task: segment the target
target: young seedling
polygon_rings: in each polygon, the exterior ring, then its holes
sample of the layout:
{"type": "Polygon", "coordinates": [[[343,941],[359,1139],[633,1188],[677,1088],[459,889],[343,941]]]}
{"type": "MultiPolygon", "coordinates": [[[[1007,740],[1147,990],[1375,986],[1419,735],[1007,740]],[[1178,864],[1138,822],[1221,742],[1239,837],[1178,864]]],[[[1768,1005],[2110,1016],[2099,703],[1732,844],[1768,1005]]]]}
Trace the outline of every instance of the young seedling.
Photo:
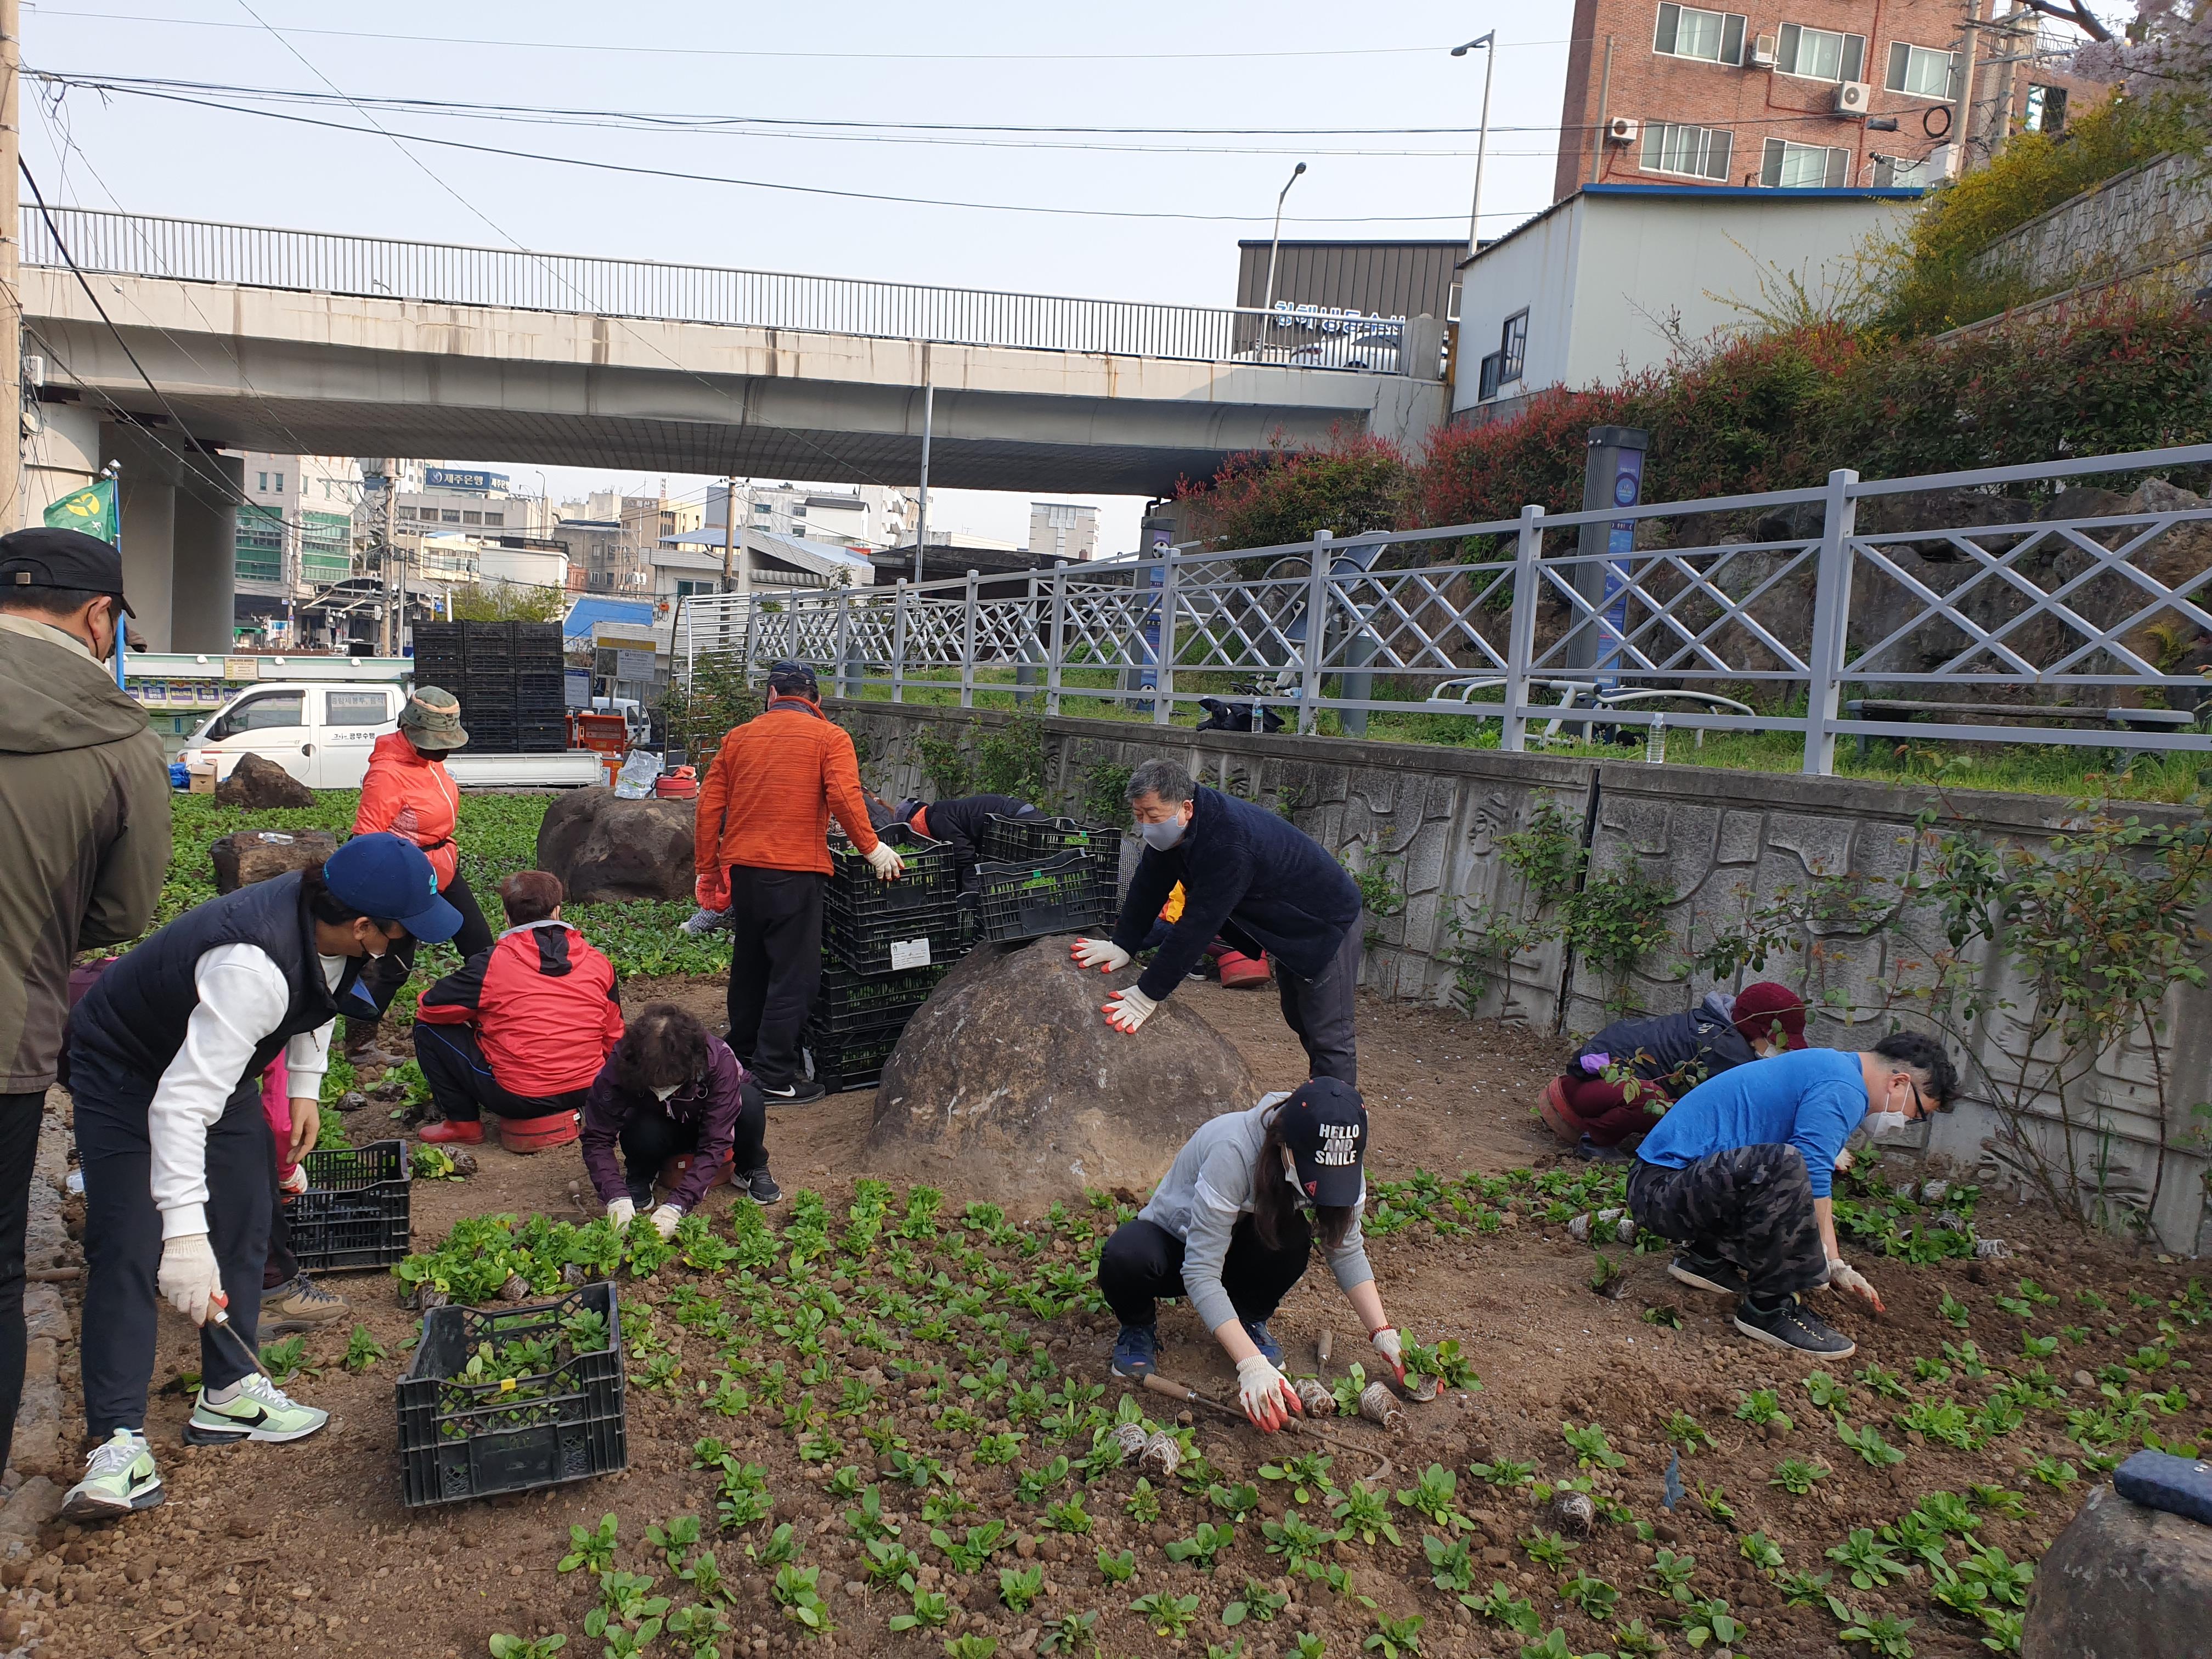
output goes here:
{"type": "Polygon", "coordinates": [[[1069,1501],[1054,1503],[1046,1506],[1041,1524],[1048,1529],[1079,1536],[1089,1534],[1093,1522],[1079,1497],[1069,1501]]]}
{"type": "Polygon", "coordinates": [[[1324,1638],[1316,1634],[1302,1632],[1294,1636],[1291,1647],[1286,1650],[1285,1659],[1324,1659],[1326,1646],[1324,1638]]]}
{"type": "Polygon", "coordinates": [[[1678,1554],[1663,1546],[1656,1550],[1654,1562],[1645,1570],[1652,1581],[1652,1591],[1676,1601],[1686,1603],[1692,1599],[1689,1586],[1696,1565],[1695,1554],[1678,1554]]]}
{"type": "Polygon", "coordinates": [[[1136,1522],[1147,1524],[1157,1520],[1159,1513],[1159,1497],[1147,1478],[1139,1476],[1123,1506],[1125,1514],[1136,1522]]]}
{"type": "Polygon", "coordinates": [[[1941,1313],[1942,1317],[1959,1330],[1965,1330],[1969,1328],[1971,1310],[1967,1304],[1955,1298],[1946,1287],[1942,1293],[1941,1313]]]}
{"type": "Polygon", "coordinates": [[[1133,1551],[1125,1549],[1117,1555],[1103,1550],[1096,1553],[1096,1565],[1105,1582],[1116,1584],[1124,1583],[1134,1574],[1137,1560],[1133,1551]]]}
{"type": "Polygon", "coordinates": [[[1870,1615],[1850,1608],[1836,1597],[1828,1599],[1832,1614],[1842,1626],[1837,1637],[1841,1643],[1864,1643],[1875,1659],[1911,1659],[1913,1650],[1907,1633],[1917,1621],[1911,1619],[1870,1615]]]}
{"type": "Polygon", "coordinates": [[[886,1622],[893,1632],[903,1632],[922,1628],[940,1629],[951,1617],[949,1596],[942,1591],[921,1589],[909,1576],[899,1580],[899,1587],[909,1592],[910,1604],[908,1612],[892,1615],[886,1622]]]}
{"type": "Polygon", "coordinates": [[[2047,1455],[2037,1457],[2027,1469],[2033,1478],[2061,1492],[2079,1480],[2078,1472],[2074,1463],[2047,1455]]]}
{"type": "Polygon", "coordinates": [[[1043,1592],[1043,1570],[1041,1565],[1032,1565],[1023,1569],[1002,1568],[999,1573],[999,1594],[1000,1601],[1017,1614],[1024,1613],[1043,1592]]]}
{"type": "Polygon", "coordinates": [[[1336,1537],[1340,1540],[1357,1540],[1372,1548],[1378,1536],[1386,1538],[1394,1547],[1402,1546],[1402,1540],[1389,1515],[1386,1498],[1382,1492],[1357,1483],[1340,1494],[1341,1500],[1330,1511],[1340,1524],[1336,1537]]]}
{"type": "Polygon", "coordinates": [[[1563,1422],[1561,1427],[1562,1436],[1569,1449],[1576,1454],[1578,1466],[1584,1468],[1597,1467],[1615,1469],[1626,1466],[1627,1458],[1612,1449],[1602,1427],[1594,1421],[1586,1427],[1578,1428],[1571,1423],[1563,1422]]]}
{"type": "Polygon", "coordinates": [[[645,1537],[647,1547],[661,1551],[671,1571],[679,1570],[687,1556],[700,1543],[701,1524],[696,1516],[684,1516],[649,1526],[645,1537]]]}
{"type": "Polygon", "coordinates": [[[1564,1583],[1561,1592],[1565,1598],[1594,1620],[1601,1622],[1610,1616],[1620,1592],[1604,1579],[1586,1573],[1579,1573],[1564,1583]]]}
{"type": "Polygon", "coordinates": [[[1849,1408],[1849,1389],[1824,1370],[1815,1370],[1804,1378],[1804,1385],[1814,1406],[1839,1413],[1849,1408]]]}
{"type": "Polygon", "coordinates": [[[1615,1628],[1613,1637],[1617,1659],[1656,1659],[1667,1650],[1664,1638],[1645,1626],[1642,1618],[1632,1618],[1626,1625],[1615,1628]]]}
{"type": "Polygon", "coordinates": [[[1258,1489],[1249,1483],[1241,1483],[1232,1487],[1218,1482],[1212,1482],[1206,1487],[1205,1495],[1214,1506],[1233,1522],[1241,1522],[1258,1509],[1258,1489]]]}
{"type": "Polygon", "coordinates": [[[1877,1364],[1869,1364],[1854,1373],[1855,1380],[1884,1397],[1909,1401],[1912,1396],[1899,1375],[1877,1364]]]}
{"type": "Polygon", "coordinates": [[[1323,1454],[1307,1454],[1278,1462],[1262,1464],[1258,1472],[1263,1479],[1286,1483],[1291,1486],[1293,1502],[1303,1504],[1310,1501],[1315,1497],[1329,1495],[1336,1490],[1328,1475],[1334,1458],[1323,1454]]]}
{"type": "Polygon", "coordinates": [[[347,1350],[343,1362],[346,1370],[357,1374],[384,1360],[387,1356],[386,1348],[376,1340],[365,1325],[357,1323],[353,1326],[347,1350]]]}
{"type": "Polygon", "coordinates": [[[1678,1410],[1670,1414],[1663,1431],[1666,1438],[1688,1454],[1695,1455],[1699,1450],[1715,1450],[1716,1443],[1711,1434],[1686,1413],[1678,1410]]]}
{"type": "Polygon", "coordinates": [[[490,1635],[488,1645],[491,1659],[550,1659],[567,1646],[568,1638],[564,1633],[534,1638],[526,1638],[501,1633],[490,1635]]]}
{"type": "Polygon", "coordinates": [[[1739,1541],[1739,1553],[1757,1569],[1771,1573],[1779,1571],[1784,1564],[1784,1556],[1779,1547],[1761,1530],[1755,1530],[1739,1541]]]}
{"type": "Polygon", "coordinates": [[[1702,1650],[1709,1644],[1722,1650],[1731,1650],[1746,1634],[1746,1626],[1731,1614],[1728,1601],[1718,1597],[1692,1601],[1680,1623],[1686,1642],[1694,1650],[1702,1650]]]}
{"type": "Polygon", "coordinates": [[[1525,1638],[1534,1638],[1542,1629],[1541,1620],[1529,1600],[1516,1595],[1503,1583],[1494,1581],[1488,1596],[1462,1595],[1461,1603],[1481,1616],[1498,1621],[1525,1638]]]}
{"type": "Polygon", "coordinates": [[[1378,1610],[1375,1613],[1376,1629],[1363,1642],[1363,1651],[1380,1653],[1382,1659],[1401,1659],[1401,1656],[1413,1656],[1420,1653],[1420,1632],[1426,1621],[1424,1616],[1415,1613],[1401,1620],[1395,1620],[1378,1610]]]}
{"type": "Polygon", "coordinates": [[[1455,1595],[1471,1590],[1473,1570],[1469,1546],[1462,1538],[1449,1541],[1425,1534],[1422,1540],[1423,1550],[1431,1570],[1433,1585],[1439,1589],[1455,1595]]]}
{"type": "Polygon", "coordinates": [[[1564,1571],[1568,1565],[1570,1555],[1581,1547],[1577,1544],[1567,1542],[1557,1530],[1546,1534],[1532,1532],[1522,1540],[1522,1547],[1531,1559],[1540,1565],[1558,1571],[1564,1571]]]}
{"type": "Polygon", "coordinates": [[[565,1573],[580,1570],[597,1576],[610,1570],[617,1540],[617,1516],[611,1512],[605,1515],[596,1528],[586,1528],[580,1524],[571,1524],[571,1549],[557,1563],[557,1571],[565,1573]]]}
{"type": "Polygon", "coordinates": [[[2000,1486],[1976,1483],[1970,1486],[1971,1502],[1977,1508],[2006,1518],[2021,1519],[2029,1518],[2032,1512],[2023,1496],[2000,1486]]]}
{"type": "Polygon", "coordinates": [[[1486,1462],[1478,1462],[1469,1465],[1469,1472],[1475,1478],[1502,1487],[1510,1489],[1532,1484],[1535,1468],[1533,1462],[1519,1462],[1509,1459],[1498,1458],[1486,1462]]]}
{"type": "Polygon", "coordinates": [[[1761,1427],[1770,1423],[1779,1423],[1785,1431],[1794,1428],[1794,1420],[1783,1410],[1774,1391],[1762,1389],[1741,1395],[1735,1414],[1737,1419],[1761,1427]]]}
{"type": "Polygon", "coordinates": [[[1814,1483],[1827,1477],[1831,1471],[1823,1465],[1794,1457],[1783,1459],[1777,1466],[1768,1484],[1784,1490],[1795,1496],[1802,1496],[1810,1492],[1814,1483]]]}
{"type": "Polygon", "coordinates": [[[1201,1522],[1195,1528],[1192,1537],[1172,1541],[1164,1547],[1164,1552],[1170,1560],[1177,1562],[1194,1562],[1204,1571],[1210,1572],[1215,1568],[1217,1556],[1234,1542],[1234,1528],[1230,1526],[1201,1522]]]}
{"type": "Polygon", "coordinates": [[[1847,1572],[1853,1585],[1863,1590],[1884,1587],[1893,1579],[1902,1577],[1912,1570],[1911,1564],[1899,1559],[1887,1544],[1879,1540],[1871,1528],[1852,1528],[1843,1544],[1830,1547],[1825,1553],[1847,1572]]]}
{"type": "Polygon", "coordinates": [[[1096,1610],[1066,1614],[1047,1624],[1041,1635],[1038,1644],[1040,1652],[1049,1655],[1075,1656],[1097,1648],[1095,1629],[1099,1615],[1096,1610]]]}
{"type": "Polygon", "coordinates": [[[1396,1492],[1398,1504],[1418,1513],[1434,1524],[1450,1528],[1455,1534],[1473,1529],[1474,1522],[1456,1507],[1457,1477],[1454,1472],[1442,1465],[1431,1463],[1420,1475],[1413,1487],[1396,1492]]]}
{"type": "Polygon", "coordinates": [[[1717,1483],[1709,1487],[1702,1481],[1693,1484],[1692,1490],[1706,1512],[1712,1519],[1723,1524],[1732,1524],[1735,1518],[1735,1510],[1724,1498],[1725,1487],[1717,1483]]]}
{"type": "Polygon", "coordinates": [[[1844,1445],[1857,1452],[1868,1465],[1877,1468],[1893,1466],[1905,1461],[1905,1453],[1886,1442],[1871,1424],[1863,1430],[1855,1430],[1838,1415],[1833,1419],[1838,1435],[1844,1445]]]}
{"type": "Polygon", "coordinates": [[[884,1586],[894,1585],[919,1573],[921,1563],[912,1551],[896,1540],[875,1539],[866,1544],[866,1577],[869,1583],[884,1586]]]}
{"type": "Polygon", "coordinates": [[[1157,1592],[1136,1598],[1129,1604],[1130,1610],[1146,1620],[1156,1635],[1170,1641],[1181,1641],[1195,1619],[1201,1599],[1197,1595],[1176,1596],[1166,1592],[1157,1592]]]}

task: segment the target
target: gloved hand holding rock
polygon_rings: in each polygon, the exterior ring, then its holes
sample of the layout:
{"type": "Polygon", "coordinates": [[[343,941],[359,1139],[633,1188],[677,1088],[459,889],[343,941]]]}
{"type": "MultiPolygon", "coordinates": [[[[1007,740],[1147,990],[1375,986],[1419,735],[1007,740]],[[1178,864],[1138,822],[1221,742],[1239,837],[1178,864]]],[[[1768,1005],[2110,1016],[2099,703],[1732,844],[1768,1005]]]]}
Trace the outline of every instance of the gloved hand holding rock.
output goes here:
{"type": "Polygon", "coordinates": [[[1108,1024],[1116,1030],[1130,1035],[1136,1033],[1156,1010],[1158,1005],[1133,985],[1115,994],[1114,1000],[1102,1007],[1108,1024]]]}
{"type": "Polygon", "coordinates": [[[1079,938],[1074,943],[1072,951],[1073,959],[1080,966],[1086,969],[1095,968],[1103,972],[1111,972],[1127,965],[1131,959],[1130,953],[1109,940],[1079,938]]]}

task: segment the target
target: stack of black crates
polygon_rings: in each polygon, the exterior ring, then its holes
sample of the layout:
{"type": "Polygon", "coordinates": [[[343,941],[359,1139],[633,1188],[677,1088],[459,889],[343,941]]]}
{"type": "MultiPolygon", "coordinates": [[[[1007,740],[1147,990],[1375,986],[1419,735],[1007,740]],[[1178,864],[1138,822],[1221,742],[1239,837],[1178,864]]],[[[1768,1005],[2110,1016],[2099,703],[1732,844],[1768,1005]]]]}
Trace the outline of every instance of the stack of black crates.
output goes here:
{"type": "Polygon", "coordinates": [[[906,1024],[966,947],[953,848],[901,825],[884,830],[882,839],[902,856],[905,870],[895,882],[878,881],[865,857],[841,838],[830,848],[833,870],[823,902],[823,979],[804,1038],[817,1079],[832,1092],[874,1086],[906,1024]]]}
{"type": "Polygon", "coordinates": [[[985,830],[982,861],[977,866],[976,927],[981,939],[1001,943],[1110,926],[1117,919],[1121,836],[1117,828],[1082,824],[1071,818],[1039,817],[1013,818],[993,816],[985,830]]]}
{"type": "Polygon", "coordinates": [[[459,697],[473,748],[483,752],[549,752],[568,746],[562,639],[558,623],[419,623],[413,629],[416,683],[445,688],[459,697]]]}

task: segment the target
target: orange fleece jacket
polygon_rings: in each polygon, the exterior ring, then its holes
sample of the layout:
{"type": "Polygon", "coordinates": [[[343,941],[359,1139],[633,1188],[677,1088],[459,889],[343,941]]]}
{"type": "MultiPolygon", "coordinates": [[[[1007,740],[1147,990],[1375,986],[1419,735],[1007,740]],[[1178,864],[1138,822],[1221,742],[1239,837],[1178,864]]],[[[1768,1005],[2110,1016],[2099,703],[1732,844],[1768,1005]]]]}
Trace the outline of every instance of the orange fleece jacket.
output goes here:
{"type": "Polygon", "coordinates": [[[830,873],[826,829],[832,813],[856,848],[865,854],[877,845],[859,778],[852,738],[806,702],[780,697],[761,715],[726,733],[700,788],[695,817],[695,860],[699,874],[713,877],[731,866],[830,873]]]}

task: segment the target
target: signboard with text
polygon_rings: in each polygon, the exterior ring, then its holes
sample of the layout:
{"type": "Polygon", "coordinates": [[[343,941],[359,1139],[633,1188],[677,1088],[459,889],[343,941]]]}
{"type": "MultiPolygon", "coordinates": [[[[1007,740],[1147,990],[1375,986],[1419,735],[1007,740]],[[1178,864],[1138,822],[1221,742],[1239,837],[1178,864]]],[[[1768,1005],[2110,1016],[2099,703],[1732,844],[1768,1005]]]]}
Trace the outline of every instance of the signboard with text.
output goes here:
{"type": "Polygon", "coordinates": [[[430,491],[447,490],[476,493],[507,490],[509,475],[488,471],[442,468],[425,468],[424,488],[430,491]]]}

